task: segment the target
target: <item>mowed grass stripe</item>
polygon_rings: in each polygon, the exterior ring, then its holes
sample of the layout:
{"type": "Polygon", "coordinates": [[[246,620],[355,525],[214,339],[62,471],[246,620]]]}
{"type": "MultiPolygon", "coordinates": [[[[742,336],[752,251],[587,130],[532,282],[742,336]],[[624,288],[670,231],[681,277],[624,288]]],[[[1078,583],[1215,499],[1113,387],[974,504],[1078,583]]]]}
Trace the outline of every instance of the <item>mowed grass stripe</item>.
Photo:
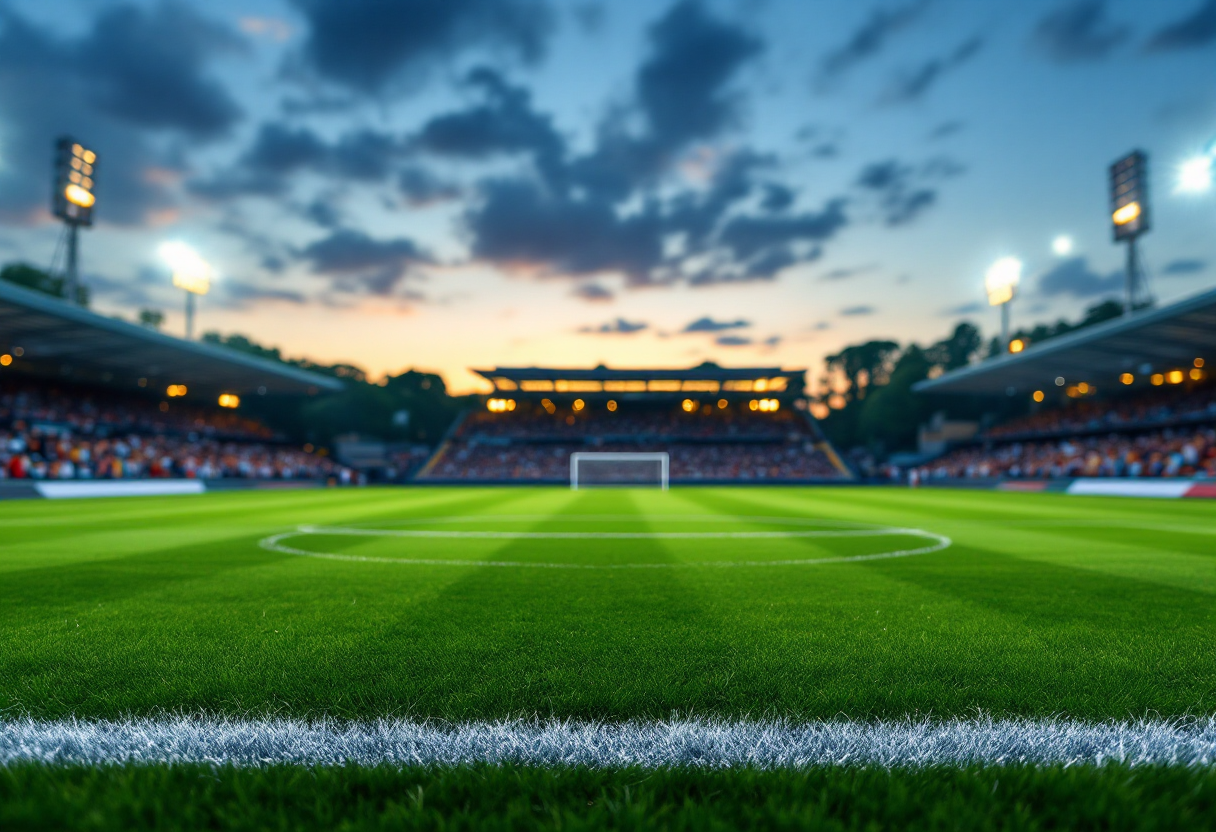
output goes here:
{"type": "MultiPolygon", "coordinates": [[[[220,714],[318,716],[369,719],[387,715],[460,720],[529,716],[615,720],[668,718],[673,712],[723,718],[897,718],[914,713],[950,718],[983,712],[1034,717],[1065,714],[1086,720],[1216,712],[1216,631],[1212,596],[1194,579],[1196,554],[1170,554],[1170,532],[1161,532],[1160,553],[1139,544],[1113,554],[1108,541],[1032,523],[1124,517],[1162,526],[1203,520],[1196,508],[1111,499],[1077,502],[1066,496],[869,489],[676,489],[672,491],[422,488],[230,495],[111,502],[124,516],[111,532],[97,519],[47,543],[46,568],[36,539],[0,551],[0,570],[27,558],[0,583],[0,709],[47,718],[124,716],[187,710],[220,714]],[[539,515],[530,528],[560,527],[562,516],[636,516],[637,529],[661,530],[665,515],[705,515],[715,528],[756,528],[735,516],[801,516],[923,528],[955,537],[951,550],[909,559],[800,568],[572,572],[343,563],[267,553],[256,546],[264,536],[305,523],[389,524],[418,517],[539,515]],[[97,534],[113,535],[103,563],[55,561],[97,534]],[[139,536],[124,541],[120,528],[139,512],[147,513],[139,536]],[[164,522],[165,545],[147,552],[147,529],[164,522]],[[188,499],[201,510],[192,522],[188,499]]],[[[708,556],[705,541],[507,541],[492,542],[494,556],[537,559],[561,555],[594,564],[635,557],[684,562],[708,556]]],[[[715,540],[712,555],[744,559],[758,544],[715,540]]],[[[56,512],[68,519],[83,502],[37,505],[50,530],[56,512]]],[[[28,504],[0,504],[0,521],[18,519],[28,504]]],[[[813,547],[836,552],[856,543],[815,540],[813,547]]],[[[447,540],[443,552],[487,552],[447,540]]],[[[782,540],[781,545],[810,553],[812,544],[782,540]]]]}

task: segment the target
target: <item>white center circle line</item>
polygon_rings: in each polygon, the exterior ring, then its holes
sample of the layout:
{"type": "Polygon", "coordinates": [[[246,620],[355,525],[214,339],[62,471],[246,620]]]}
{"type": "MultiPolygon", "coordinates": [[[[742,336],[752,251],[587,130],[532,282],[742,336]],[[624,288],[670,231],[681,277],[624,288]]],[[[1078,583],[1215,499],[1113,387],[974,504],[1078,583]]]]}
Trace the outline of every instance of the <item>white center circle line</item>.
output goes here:
{"type": "MultiPolygon", "coordinates": [[[[441,566],[607,570],[724,567],[798,566],[858,562],[914,556],[941,551],[953,544],[946,536],[916,528],[890,527],[768,531],[669,532],[555,532],[479,530],[388,529],[346,526],[329,527],[304,524],[294,530],[272,535],[258,542],[264,550],[304,557],[351,562],[441,566]],[[819,558],[758,561],[715,561],[668,563],[584,564],[577,563],[413,558],[397,558],[318,552],[286,545],[285,541],[302,536],[343,536],[421,539],[538,540],[666,540],[746,539],[846,538],[892,536],[918,537],[931,542],[928,546],[860,555],[819,558]]],[[[506,516],[492,517],[469,517],[422,518],[401,524],[452,523],[463,522],[474,524],[499,521],[540,520],[575,522],[600,522],[607,518],[592,516],[506,516]]],[[[819,521],[802,518],[750,517],[731,520],[803,525],[836,521],[819,521]]],[[[631,517],[634,522],[649,520],[704,520],[699,516],[655,516],[646,518],[631,517]]]]}

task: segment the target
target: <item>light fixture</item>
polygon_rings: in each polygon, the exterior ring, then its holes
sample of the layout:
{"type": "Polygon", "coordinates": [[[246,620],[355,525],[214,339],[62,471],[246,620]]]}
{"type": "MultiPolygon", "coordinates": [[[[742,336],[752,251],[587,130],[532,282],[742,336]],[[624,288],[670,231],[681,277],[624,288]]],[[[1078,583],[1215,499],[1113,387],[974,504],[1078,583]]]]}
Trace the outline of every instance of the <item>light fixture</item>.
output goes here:
{"type": "Polygon", "coordinates": [[[1074,241],[1069,235],[1059,235],[1052,240],[1052,252],[1058,256],[1064,257],[1070,255],[1074,249],[1074,241]]]}
{"type": "Polygon", "coordinates": [[[1186,161],[1179,167],[1176,191],[1184,193],[1199,193],[1207,191],[1211,188],[1213,181],[1213,157],[1209,155],[1203,155],[1186,161]]]}

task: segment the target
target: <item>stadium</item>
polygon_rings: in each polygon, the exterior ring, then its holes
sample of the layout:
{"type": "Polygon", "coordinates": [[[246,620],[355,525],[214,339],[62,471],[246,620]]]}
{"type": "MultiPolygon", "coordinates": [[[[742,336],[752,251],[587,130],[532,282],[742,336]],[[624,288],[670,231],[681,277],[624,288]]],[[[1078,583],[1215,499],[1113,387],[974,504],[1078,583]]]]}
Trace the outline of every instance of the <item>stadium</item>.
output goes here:
{"type": "MultiPolygon", "coordinates": [[[[243,6],[131,2],[81,14],[75,29],[18,0],[0,21],[0,829],[1216,829],[1216,295],[1208,271],[1215,140],[1161,90],[1216,43],[1209,2],[1193,13],[1088,2],[1007,11],[1000,24],[950,3],[825,4],[818,24],[792,3],[735,7],[703,0],[562,9],[541,0],[440,4],[268,3],[243,6]],[[1121,53],[1157,85],[1142,120],[1073,112],[1080,95],[1122,114],[1132,84],[1106,85],[1078,68],[1121,53]],[[824,118],[794,124],[787,60],[817,54],[801,71],[824,118]],[[867,98],[856,92],[885,61],[893,74],[867,98]],[[1029,141],[1010,114],[1061,139],[1029,141]],[[943,122],[938,101],[969,115],[943,122]]],[[[1207,101],[1204,85],[1177,83],[1177,101],[1207,101]]]]}

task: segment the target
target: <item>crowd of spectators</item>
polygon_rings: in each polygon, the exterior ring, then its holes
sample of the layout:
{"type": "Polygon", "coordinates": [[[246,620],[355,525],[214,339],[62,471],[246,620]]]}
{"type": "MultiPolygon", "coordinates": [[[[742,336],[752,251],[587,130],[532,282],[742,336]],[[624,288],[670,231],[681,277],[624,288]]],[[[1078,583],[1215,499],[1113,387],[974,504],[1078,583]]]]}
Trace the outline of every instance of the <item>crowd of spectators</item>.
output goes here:
{"type": "Polygon", "coordinates": [[[672,480],[693,481],[698,480],[777,481],[836,478],[841,475],[825,455],[811,444],[777,443],[714,443],[647,445],[630,444],[576,445],[530,444],[494,445],[457,441],[450,444],[422,479],[485,481],[560,481],[569,478],[571,453],[578,451],[628,451],[633,452],[666,451],[670,456],[669,475],[672,480]]]}
{"type": "Polygon", "coordinates": [[[517,411],[502,413],[477,412],[468,416],[421,479],[480,481],[560,481],[569,478],[570,455],[576,451],[629,452],[666,451],[670,458],[669,476],[673,480],[787,481],[841,477],[840,472],[816,445],[808,419],[796,411],[758,412],[738,404],[720,409],[715,403],[692,407],[629,405],[610,412],[602,403],[577,411],[525,404],[517,411]]]}
{"type": "Polygon", "coordinates": [[[1122,477],[1216,477],[1216,430],[1206,427],[1195,429],[1170,429],[1138,435],[1114,435],[1041,441],[1019,441],[988,448],[977,446],[957,449],[918,470],[920,479],[1006,477],[1013,478],[1122,477]]]}
{"type": "Polygon", "coordinates": [[[1008,421],[987,431],[986,437],[1010,439],[1086,432],[1169,425],[1187,422],[1216,420],[1216,392],[1209,383],[1192,387],[1163,386],[1141,394],[1112,400],[1080,399],[1069,403],[1066,407],[1047,409],[1008,421]]]}
{"type": "Polygon", "coordinates": [[[258,422],[231,412],[208,410],[176,403],[169,407],[152,399],[102,391],[41,388],[28,384],[18,385],[6,381],[0,389],[0,479],[68,480],[179,477],[207,479],[227,478],[352,481],[352,472],[328,458],[275,442],[273,433],[258,422]]]}

